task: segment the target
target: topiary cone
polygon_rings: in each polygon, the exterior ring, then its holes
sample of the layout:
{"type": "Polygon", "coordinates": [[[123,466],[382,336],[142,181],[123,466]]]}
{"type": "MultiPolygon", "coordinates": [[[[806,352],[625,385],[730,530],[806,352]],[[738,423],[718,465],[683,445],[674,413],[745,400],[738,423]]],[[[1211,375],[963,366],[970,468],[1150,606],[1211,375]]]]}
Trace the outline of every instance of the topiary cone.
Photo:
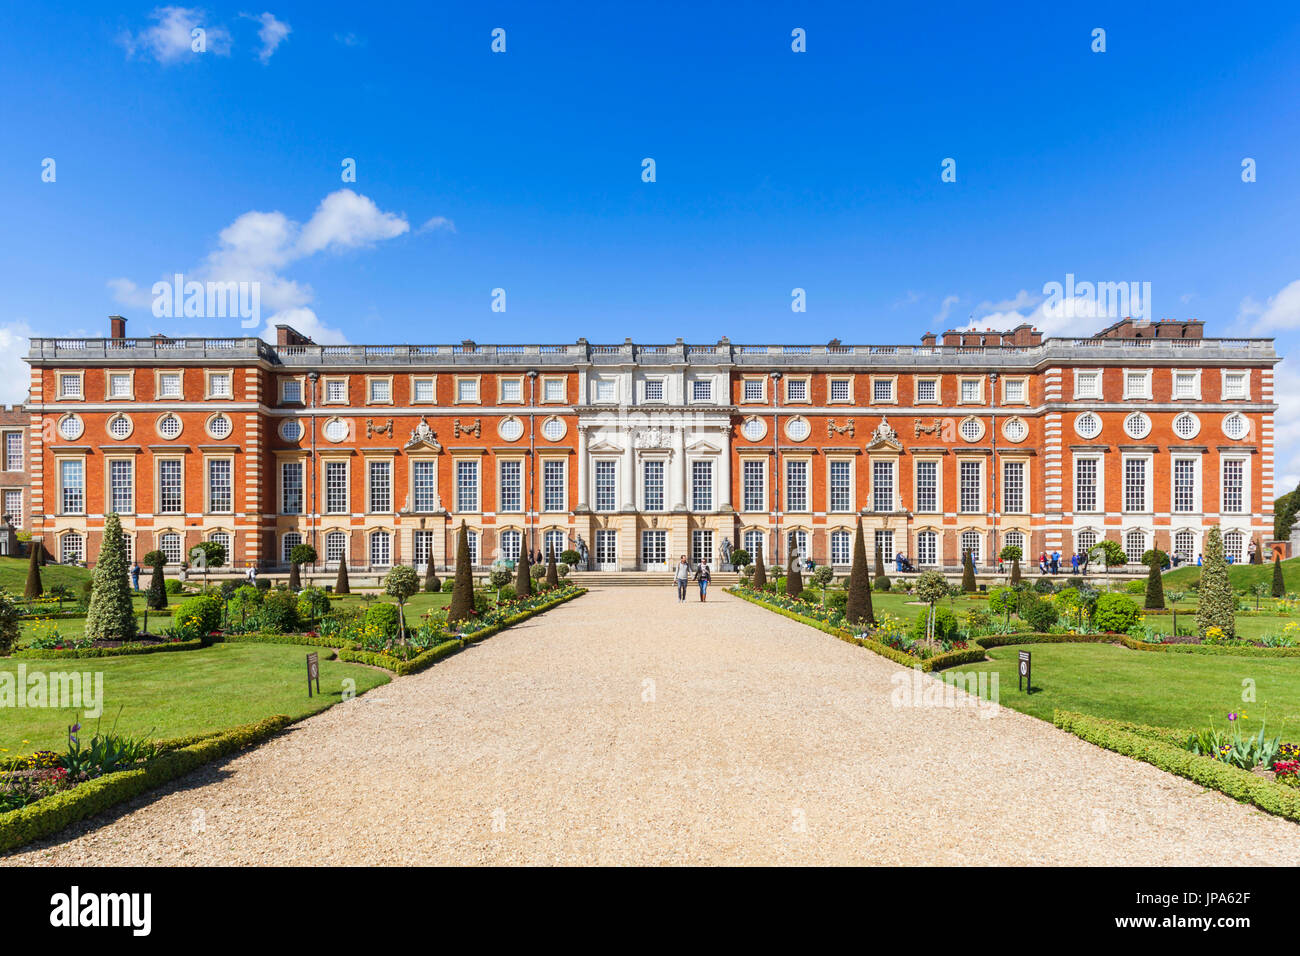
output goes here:
{"type": "Polygon", "coordinates": [[[846,605],[846,618],[850,623],[871,625],[875,624],[870,586],[868,566],[861,517],[858,518],[846,605]]]}
{"type": "Polygon", "coordinates": [[[558,587],[559,583],[558,572],[555,553],[553,548],[549,550],[546,572],[546,583],[550,588],[558,587]]]}
{"type": "Polygon", "coordinates": [[[85,636],[92,640],[130,641],[136,636],[136,624],[128,575],[128,567],[120,519],[114,511],[106,516],[100,553],[93,572],[91,594],[85,621],[85,636]]]}
{"type": "Polygon", "coordinates": [[[522,549],[517,563],[515,588],[517,598],[529,597],[532,593],[532,587],[530,571],[531,567],[528,550],[522,549]]]}
{"type": "Polygon", "coordinates": [[[1284,575],[1280,558],[1280,552],[1275,549],[1274,554],[1272,585],[1271,595],[1275,598],[1280,598],[1285,596],[1285,588],[1284,575]]]}
{"type": "Polygon", "coordinates": [[[340,558],[334,589],[335,594],[350,594],[350,584],[347,567],[346,556],[340,558]]]}
{"type": "Polygon", "coordinates": [[[462,522],[458,538],[454,583],[448,615],[448,623],[455,624],[473,618],[475,611],[473,597],[473,581],[466,525],[462,522]]]}
{"type": "Polygon", "coordinates": [[[969,550],[963,553],[963,573],[962,586],[964,592],[973,593],[977,590],[973,557],[969,550]]]}
{"type": "Polygon", "coordinates": [[[31,542],[29,561],[24,596],[27,600],[32,600],[41,596],[44,592],[40,574],[41,556],[43,549],[43,544],[41,540],[37,539],[31,542]]]}
{"type": "Polygon", "coordinates": [[[762,555],[763,544],[759,542],[756,544],[754,557],[755,565],[752,581],[753,588],[761,590],[765,587],[767,582],[765,566],[762,555]]]}

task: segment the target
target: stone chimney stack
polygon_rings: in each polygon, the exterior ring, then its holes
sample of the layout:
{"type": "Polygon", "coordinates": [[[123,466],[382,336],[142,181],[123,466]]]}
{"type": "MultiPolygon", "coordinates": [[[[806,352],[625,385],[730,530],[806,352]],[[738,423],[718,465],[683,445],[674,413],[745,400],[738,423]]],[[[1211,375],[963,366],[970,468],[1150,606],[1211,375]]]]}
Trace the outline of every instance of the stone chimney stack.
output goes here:
{"type": "Polygon", "coordinates": [[[126,319],[119,315],[110,315],[110,339],[125,339],[126,319]]]}

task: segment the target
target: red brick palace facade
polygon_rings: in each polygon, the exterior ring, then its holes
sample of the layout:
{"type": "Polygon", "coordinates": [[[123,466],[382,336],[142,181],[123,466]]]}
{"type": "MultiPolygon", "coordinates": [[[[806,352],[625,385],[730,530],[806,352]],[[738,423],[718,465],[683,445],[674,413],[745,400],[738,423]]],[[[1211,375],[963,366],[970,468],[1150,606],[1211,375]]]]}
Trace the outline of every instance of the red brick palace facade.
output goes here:
{"type": "Polygon", "coordinates": [[[684,553],[720,563],[726,546],[761,547],[769,562],[798,549],[820,564],[848,565],[857,518],[888,558],[900,551],[918,565],[956,567],[966,549],[988,568],[1003,545],[1064,554],[1106,537],[1120,542],[1134,560],[1152,545],[1194,560],[1211,525],[1220,524],[1239,559],[1272,536],[1274,351],[1271,339],[1204,339],[1198,322],[1119,323],[1091,338],[1043,338],[1027,326],[1005,333],[948,332],[909,346],[684,344],[452,345],[316,345],[282,325],[276,346],[254,338],[126,338],[124,320],[115,317],[109,339],[32,339],[30,354],[30,528],[58,560],[96,560],[105,513],[120,513],[133,558],[158,547],[176,564],[202,539],[226,543],[234,567],[280,568],[294,543],[313,543],[328,567],[343,559],[358,570],[453,560],[456,531],[464,521],[477,565],[529,551],[586,546],[592,570],[662,568],[684,553]]]}

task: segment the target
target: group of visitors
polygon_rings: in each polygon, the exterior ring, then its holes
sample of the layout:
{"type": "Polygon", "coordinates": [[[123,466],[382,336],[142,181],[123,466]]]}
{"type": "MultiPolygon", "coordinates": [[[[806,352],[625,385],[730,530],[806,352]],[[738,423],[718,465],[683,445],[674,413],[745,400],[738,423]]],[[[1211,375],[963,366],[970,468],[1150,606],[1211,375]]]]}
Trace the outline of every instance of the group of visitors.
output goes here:
{"type": "Polygon", "coordinates": [[[679,603],[685,602],[688,583],[693,578],[698,584],[700,602],[706,601],[708,588],[711,576],[708,564],[701,560],[693,568],[686,555],[682,555],[676,568],[674,579],[679,603]]]}

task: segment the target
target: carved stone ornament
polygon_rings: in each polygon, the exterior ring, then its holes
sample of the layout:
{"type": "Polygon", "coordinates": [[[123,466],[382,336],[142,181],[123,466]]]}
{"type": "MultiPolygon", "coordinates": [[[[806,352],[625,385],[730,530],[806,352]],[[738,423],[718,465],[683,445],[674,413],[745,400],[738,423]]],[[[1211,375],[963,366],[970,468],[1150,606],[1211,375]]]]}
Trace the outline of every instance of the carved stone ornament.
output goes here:
{"type": "Polygon", "coordinates": [[[405,445],[406,450],[418,446],[424,446],[436,452],[440,452],[442,448],[426,418],[423,415],[412,431],[410,438],[405,445]]]}

